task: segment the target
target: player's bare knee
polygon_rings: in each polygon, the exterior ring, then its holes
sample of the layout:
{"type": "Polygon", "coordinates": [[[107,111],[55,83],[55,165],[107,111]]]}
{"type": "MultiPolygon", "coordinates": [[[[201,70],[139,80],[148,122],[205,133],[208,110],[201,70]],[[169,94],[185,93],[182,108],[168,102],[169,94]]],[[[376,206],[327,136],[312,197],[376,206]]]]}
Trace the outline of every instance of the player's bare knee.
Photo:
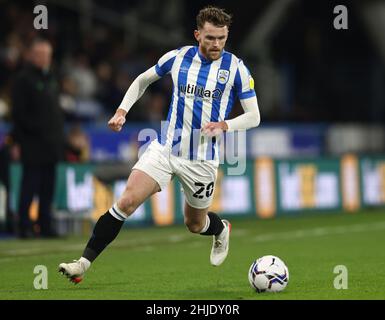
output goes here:
{"type": "Polygon", "coordinates": [[[130,215],[135,211],[138,205],[134,195],[129,192],[124,192],[124,193],[120,198],[117,203],[117,204],[119,208],[120,209],[129,216],[130,215]]]}
{"type": "Polygon", "coordinates": [[[202,231],[203,226],[198,222],[185,220],[185,224],[189,231],[193,233],[200,233],[201,229],[202,231]]]}

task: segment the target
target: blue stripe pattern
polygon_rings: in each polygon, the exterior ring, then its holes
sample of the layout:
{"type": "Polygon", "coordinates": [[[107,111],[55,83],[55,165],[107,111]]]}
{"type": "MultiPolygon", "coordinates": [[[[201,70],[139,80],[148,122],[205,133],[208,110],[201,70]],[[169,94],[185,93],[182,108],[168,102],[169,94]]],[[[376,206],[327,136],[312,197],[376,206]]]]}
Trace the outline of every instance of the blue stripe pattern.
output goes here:
{"type": "MultiPolygon", "coordinates": [[[[171,115],[173,110],[174,98],[175,88],[174,86],[173,91],[171,101],[169,108],[168,114],[165,127],[161,127],[160,139],[160,143],[161,145],[165,145],[167,141],[168,131],[170,123],[171,115]]],[[[159,142],[159,139],[158,140],[159,142]]]]}
{"type": "Polygon", "coordinates": [[[182,96],[180,89],[182,86],[186,88],[187,82],[188,71],[192,63],[192,61],[197,49],[196,47],[191,47],[185,54],[182,61],[180,68],[183,72],[179,71],[178,78],[178,96],[177,111],[175,128],[174,135],[172,143],[172,153],[177,156],[179,156],[180,148],[181,137],[183,125],[183,120],[185,104],[185,100],[184,93],[182,96]]]}
{"type": "MultiPolygon", "coordinates": [[[[198,149],[200,137],[201,120],[202,112],[203,98],[199,97],[194,100],[193,109],[192,127],[191,128],[190,139],[189,158],[190,160],[197,159],[198,153],[198,149]]],[[[198,75],[197,81],[196,85],[205,88],[212,63],[206,63],[202,62],[198,75]]]]}
{"type": "Polygon", "coordinates": [[[160,67],[159,64],[156,64],[155,68],[157,73],[160,77],[162,77],[169,72],[170,72],[171,69],[175,60],[176,55],[168,60],[163,64],[160,67]]]}
{"type": "Polygon", "coordinates": [[[240,94],[242,91],[242,83],[240,75],[239,68],[237,68],[236,74],[234,80],[234,87],[237,91],[237,94],[240,94]]]}
{"type": "MultiPolygon", "coordinates": [[[[222,98],[225,90],[226,84],[222,84],[217,81],[216,87],[216,91],[218,88],[222,93],[220,99],[215,99],[213,98],[212,104],[212,108],[211,113],[210,122],[217,122],[219,118],[220,108],[222,98]]],[[[216,138],[212,137],[208,142],[206,154],[206,160],[213,160],[215,157],[215,152],[216,138]]],[[[220,69],[228,70],[230,69],[231,61],[231,54],[225,51],[224,51],[221,62],[220,69]]]]}
{"type": "Polygon", "coordinates": [[[246,99],[251,97],[256,96],[256,94],[254,90],[249,90],[251,91],[244,92],[238,95],[239,97],[239,99],[246,99]]]}
{"type": "MultiPolygon", "coordinates": [[[[254,89],[249,89],[248,91],[242,92],[242,86],[243,88],[242,81],[240,75],[239,68],[238,68],[235,76],[234,83],[234,87],[236,88],[236,92],[238,96],[239,99],[244,99],[256,96],[255,91],[254,89]]],[[[250,76],[250,73],[246,67],[246,69],[247,71],[250,76]]]]}
{"type": "Polygon", "coordinates": [[[233,106],[234,94],[235,96],[234,91],[234,86],[230,91],[228,102],[228,104],[227,104],[225,113],[224,120],[226,120],[230,113],[232,109],[233,106]]]}

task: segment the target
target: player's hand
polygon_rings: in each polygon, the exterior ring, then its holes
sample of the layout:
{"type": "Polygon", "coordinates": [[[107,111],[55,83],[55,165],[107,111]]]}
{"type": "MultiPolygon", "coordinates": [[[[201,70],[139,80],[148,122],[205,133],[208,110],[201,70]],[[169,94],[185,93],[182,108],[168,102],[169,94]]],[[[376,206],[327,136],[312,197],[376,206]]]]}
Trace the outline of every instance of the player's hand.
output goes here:
{"type": "Polygon", "coordinates": [[[126,112],[124,110],[120,109],[118,109],[113,117],[109,120],[108,125],[113,131],[118,132],[121,130],[126,120],[125,117],[126,112]]]}
{"type": "Polygon", "coordinates": [[[209,137],[218,136],[222,134],[222,132],[226,131],[228,128],[228,127],[225,121],[220,121],[222,122],[210,122],[203,126],[203,127],[201,130],[203,133],[204,134],[209,137]]]}

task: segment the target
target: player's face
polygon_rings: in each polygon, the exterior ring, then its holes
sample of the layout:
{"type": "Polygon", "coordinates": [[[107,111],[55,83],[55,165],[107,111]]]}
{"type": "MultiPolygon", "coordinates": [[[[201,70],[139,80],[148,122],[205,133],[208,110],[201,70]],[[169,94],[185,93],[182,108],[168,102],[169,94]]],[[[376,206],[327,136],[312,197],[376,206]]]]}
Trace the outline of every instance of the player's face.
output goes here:
{"type": "Polygon", "coordinates": [[[218,27],[206,21],[203,28],[194,31],[195,38],[199,43],[199,47],[201,52],[207,59],[212,60],[216,60],[220,58],[226,42],[228,37],[228,30],[227,26],[222,27],[218,27]]]}
{"type": "Polygon", "coordinates": [[[30,58],[31,58],[33,64],[42,69],[46,69],[50,67],[52,58],[52,47],[47,43],[42,42],[44,43],[38,43],[33,46],[31,50],[31,54],[30,58]]]}

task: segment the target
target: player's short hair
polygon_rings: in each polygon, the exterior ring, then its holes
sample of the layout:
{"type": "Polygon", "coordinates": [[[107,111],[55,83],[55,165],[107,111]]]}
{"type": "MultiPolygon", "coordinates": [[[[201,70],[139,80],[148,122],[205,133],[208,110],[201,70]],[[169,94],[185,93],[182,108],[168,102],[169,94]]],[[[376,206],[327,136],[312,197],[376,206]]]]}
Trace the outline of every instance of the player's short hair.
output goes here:
{"type": "Polygon", "coordinates": [[[225,12],[224,9],[219,8],[214,6],[207,6],[202,9],[199,12],[196,18],[197,26],[198,29],[202,29],[206,21],[212,24],[217,27],[222,27],[226,26],[229,28],[231,24],[232,20],[232,15],[225,12]]]}

